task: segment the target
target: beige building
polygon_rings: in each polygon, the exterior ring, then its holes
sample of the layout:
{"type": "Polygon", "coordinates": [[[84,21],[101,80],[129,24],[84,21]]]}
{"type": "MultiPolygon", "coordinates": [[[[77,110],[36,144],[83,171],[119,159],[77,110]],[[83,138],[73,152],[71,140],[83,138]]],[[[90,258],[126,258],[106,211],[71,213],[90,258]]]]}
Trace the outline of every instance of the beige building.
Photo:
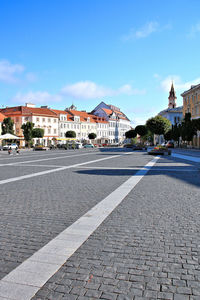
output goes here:
{"type": "MultiPolygon", "coordinates": [[[[191,113],[191,117],[192,119],[196,119],[200,118],[200,84],[196,85],[192,85],[190,89],[182,93],[181,95],[183,98],[183,118],[186,113],[191,113]]],[[[200,148],[200,132],[197,132],[197,136],[195,138],[194,136],[193,145],[195,146],[199,148],[200,148]]]]}
{"type": "Polygon", "coordinates": [[[25,140],[23,140],[24,136],[23,135],[23,131],[21,128],[22,124],[23,124],[29,121],[30,122],[34,123],[34,128],[43,128],[44,130],[44,137],[41,139],[34,139],[34,143],[41,143],[46,146],[51,145],[49,144],[54,144],[54,140],[58,137],[58,115],[54,112],[45,106],[43,106],[40,108],[36,108],[34,104],[28,103],[27,102],[25,106],[9,107],[1,110],[2,113],[6,115],[6,117],[11,117],[11,118],[14,122],[14,130],[16,135],[22,138],[22,140],[20,140],[21,145],[25,147],[25,140]]]}

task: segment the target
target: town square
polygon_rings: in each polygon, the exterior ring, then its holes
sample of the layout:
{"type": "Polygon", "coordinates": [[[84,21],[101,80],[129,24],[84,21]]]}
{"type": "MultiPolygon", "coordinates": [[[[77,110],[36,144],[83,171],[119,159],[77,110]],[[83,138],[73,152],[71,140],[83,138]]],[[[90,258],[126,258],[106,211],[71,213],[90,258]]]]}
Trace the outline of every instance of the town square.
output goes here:
{"type": "Polygon", "coordinates": [[[1,44],[0,51],[0,300],[200,300],[200,80],[199,69],[200,23],[199,13],[200,3],[196,0],[179,0],[164,2],[158,0],[124,1],[107,0],[59,1],[49,0],[11,1],[1,0],[0,5],[0,17],[1,44]]]}

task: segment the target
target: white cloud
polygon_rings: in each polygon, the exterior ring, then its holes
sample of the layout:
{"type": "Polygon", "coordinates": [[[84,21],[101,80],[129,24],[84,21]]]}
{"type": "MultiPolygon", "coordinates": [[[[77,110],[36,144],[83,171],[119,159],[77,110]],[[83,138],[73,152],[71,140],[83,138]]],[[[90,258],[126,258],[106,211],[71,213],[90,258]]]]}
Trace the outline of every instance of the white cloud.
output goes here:
{"type": "Polygon", "coordinates": [[[85,99],[96,99],[111,96],[116,96],[122,94],[127,95],[140,94],[146,92],[143,90],[133,89],[132,86],[128,84],[124,85],[117,89],[113,89],[102,86],[95,83],[91,81],[81,81],[70,85],[66,85],[61,91],[64,95],[70,96],[74,98],[85,99]]]}
{"type": "Polygon", "coordinates": [[[158,31],[159,29],[159,24],[156,22],[151,22],[147,23],[141,28],[137,30],[136,30],[132,28],[128,34],[123,36],[123,38],[121,38],[125,41],[129,41],[130,40],[144,38],[148,36],[154,32],[158,31]]]}
{"type": "Polygon", "coordinates": [[[193,38],[198,34],[200,34],[200,22],[192,26],[190,31],[188,35],[188,37],[193,38]]]}
{"type": "Polygon", "coordinates": [[[11,64],[9,61],[5,60],[1,60],[0,63],[0,81],[2,81],[8,83],[16,83],[18,80],[17,74],[18,75],[24,72],[24,66],[19,64],[11,64]]]}
{"type": "Polygon", "coordinates": [[[171,84],[173,80],[174,86],[176,91],[182,91],[182,92],[192,87],[190,86],[193,85],[200,84],[200,77],[197,78],[191,81],[183,82],[180,76],[176,75],[170,75],[164,79],[161,83],[161,86],[164,91],[169,92],[171,85],[171,84]]]}
{"type": "Polygon", "coordinates": [[[165,30],[169,30],[172,29],[172,25],[170,23],[163,26],[161,26],[158,22],[154,21],[153,21],[146,23],[144,26],[138,29],[132,28],[129,33],[123,36],[122,39],[124,41],[129,41],[138,39],[145,38],[156,32],[160,32],[165,30]]]}
{"type": "Polygon", "coordinates": [[[33,92],[31,91],[25,94],[19,93],[14,97],[10,100],[14,103],[17,103],[23,105],[24,105],[24,103],[30,102],[36,104],[40,104],[44,105],[55,104],[53,103],[62,101],[62,96],[58,94],[52,95],[45,91],[41,91],[33,92]]]}

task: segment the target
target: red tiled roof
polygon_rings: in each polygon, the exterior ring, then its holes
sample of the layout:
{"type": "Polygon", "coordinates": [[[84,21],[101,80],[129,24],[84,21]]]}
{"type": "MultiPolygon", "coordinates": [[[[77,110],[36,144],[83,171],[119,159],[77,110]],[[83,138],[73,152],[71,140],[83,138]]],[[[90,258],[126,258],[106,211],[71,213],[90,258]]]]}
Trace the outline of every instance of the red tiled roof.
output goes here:
{"type": "Polygon", "coordinates": [[[3,122],[4,118],[6,118],[6,116],[4,114],[0,113],[0,122],[3,122]]]}
{"type": "Polygon", "coordinates": [[[54,117],[58,117],[57,114],[50,109],[48,108],[36,108],[23,106],[20,106],[16,107],[10,107],[0,110],[6,115],[41,115],[54,117]]]}
{"type": "Polygon", "coordinates": [[[112,114],[114,112],[110,109],[102,108],[106,113],[108,115],[112,114]]]}
{"type": "Polygon", "coordinates": [[[101,118],[94,115],[90,113],[82,111],[73,110],[69,110],[69,113],[73,116],[78,116],[80,117],[80,121],[83,122],[87,122],[87,118],[90,118],[90,122],[93,123],[109,123],[103,118],[101,118]]]}
{"type": "Polygon", "coordinates": [[[57,114],[67,114],[67,111],[60,110],[54,109],[50,109],[57,114]]]}
{"type": "Polygon", "coordinates": [[[125,114],[118,110],[114,110],[110,109],[102,108],[106,113],[107,115],[111,115],[113,112],[117,115],[119,119],[129,120],[126,116],[125,114]]]}

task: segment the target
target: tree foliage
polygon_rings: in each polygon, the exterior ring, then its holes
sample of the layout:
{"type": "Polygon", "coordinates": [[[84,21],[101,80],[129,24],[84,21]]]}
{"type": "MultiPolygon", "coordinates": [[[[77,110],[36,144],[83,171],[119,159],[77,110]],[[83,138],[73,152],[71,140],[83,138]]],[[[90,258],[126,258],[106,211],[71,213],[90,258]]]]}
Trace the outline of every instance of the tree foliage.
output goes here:
{"type": "Polygon", "coordinates": [[[196,135],[197,131],[196,125],[197,127],[197,121],[195,124],[194,120],[191,120],[191,115],[190,113],[186,113],[184,118],[182,122],[181,129],[181,136],[183,141],[187,141],[189,142],[193,140],[194,135],[196,135]]]}
{"type": "Polygon", "coordinates": [[[96,138],[97,137],[96,133],[89,133],[88,136],[89,139],[91,140],[96,138]]]}
{"type": "Polygon", "coordinates": [[[135,127],[135,129],[136,133],[142,137],[146,135],[147,133],[147,127],[144,125],[139,125],[135,127]]]}
{"type": "Polygon", "coordinates": [[[31,140],[32,140],[33,136],[33,134],[32,136],[34,124],[35,123],[29,122],[25,123],[24,123],[21,128],[23,129],[24,140],[25,139],[29,144],[31,140]]]}
{"type": "Polygon", "coordinates": [[[11,133],[9,134],[14,134],[14,128],[13,130],[14,125],[14,121],[9,117],[7,118],[5,118],[2,123],[2,134],[11,133]]]}
{"type": "Polygon", "coordinates": [[[160,135],[165,134],[170,130],[171,126],[171,122],[167,119],[161,116],[158,116],[151,118],[148,120],[147,119],[146,125],[149,130],[155,134],[160,135]]]}
{"type": "Polygon", "coordinates": [[[137,134],[135,130],[133,129],[130,130],[126,132],[125,133],[126,138],[135,138],[137,134]]]}
{"type": "Polygon", "coordinates": [[[74,131],[67,131],[65,134],[66,137],[69,138],[76,138],[76,132],[74,131]]]}
{"type": "Polygon", "coordinates": [[[34,128],[32,131],[32,137],[35,138],[43,138],[44,136],[44,129],[42,128],[34,128]]]}

